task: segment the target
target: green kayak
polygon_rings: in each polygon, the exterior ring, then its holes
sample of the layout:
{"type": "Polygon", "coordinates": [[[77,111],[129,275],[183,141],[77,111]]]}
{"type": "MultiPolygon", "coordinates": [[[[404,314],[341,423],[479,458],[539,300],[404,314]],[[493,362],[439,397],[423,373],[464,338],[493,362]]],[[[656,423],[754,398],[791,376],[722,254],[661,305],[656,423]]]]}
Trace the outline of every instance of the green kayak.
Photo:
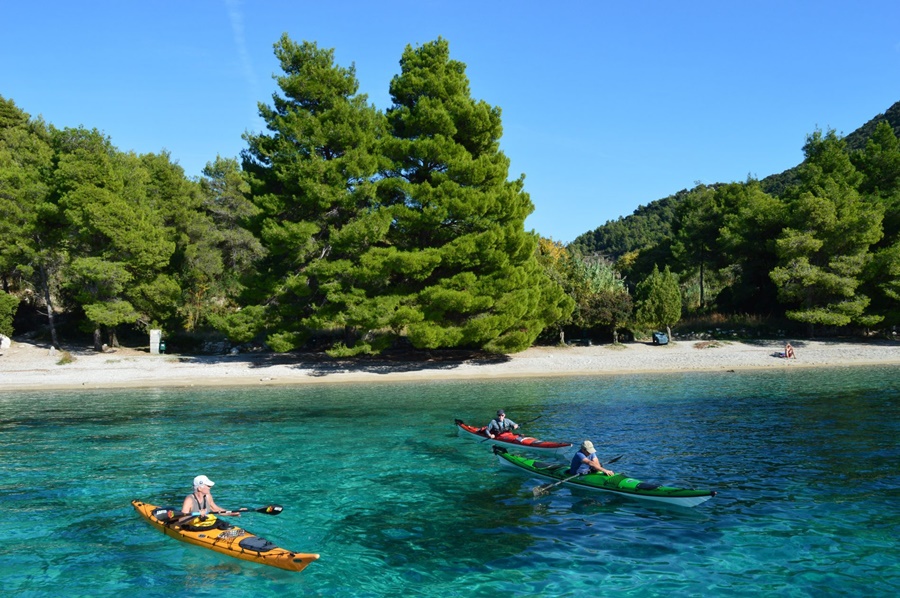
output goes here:
{"type": "Polygon", "coordinates": [[[556,462],[541,462],[534,459],[513,455],[501,447],[495,447],[494,451],[503,466],[519,470],[561,485],[597,492],[605,492],[636,499],[647,500],[685,507],[693,507],[706,501],[716,495],[716,491],[706,490],[684,489],[644,482],[621,474],[610,476],[600,473],[594,473],[574,477],[569,474],[569,465],[556,462]]]}

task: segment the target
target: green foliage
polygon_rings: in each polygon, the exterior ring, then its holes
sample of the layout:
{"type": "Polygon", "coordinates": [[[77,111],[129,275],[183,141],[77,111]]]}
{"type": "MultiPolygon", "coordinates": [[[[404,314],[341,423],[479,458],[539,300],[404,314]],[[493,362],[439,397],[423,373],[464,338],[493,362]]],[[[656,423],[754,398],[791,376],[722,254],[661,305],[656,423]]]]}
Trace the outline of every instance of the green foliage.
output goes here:
{"type": "Polygon", "coordinates": [[[42,121],[34,121],[13,102],[0,96],[0,215],[0,239],[0,276],[6,288],[17,289],[36,288],[42,296],[47,287],[56,283],[57,266],[62,260],[63,252],[58,241],[62,230],[58,225],[58,214],[50,200],[51,188],[49,184],[53,155],[49,140],[50,133],[42,121]]]}
{"type": "Polygon", "coordinates": [[[255,306],[251,305],[241,310],[225,314],[212,314],[208,317],[213,327],[225,334],[229,340],[235,343],[246,343],[251,341],[265,328],[265,308],[261,306],[255,306]]]}
{"type": "Polygon", "coordinates": [[[499,109],[471,98],[463,64],[450,58],[448,42],[440,39],[414,49],[408,45],[401,60],[401,72],[390,84],[394,104],[387,113],[390,134],[382,147],[390,163],[378,188],[382,203],[391,205],[394,221],[387,238],[399,252],[384,274],[402,295],[400,303],[411,309],[406,324],[410,341],[419,348],[470,347],[509,353],[527,348],[544,328],[565,318],[573,305],[556,281],[550,279],[535,257],[536,237],[524,231],[524,219],[534,209],[520,179],[508,181],[509,159],[498,149],[502,129],[499,109]],[[391,267],[402,263],[413,265],[410,271],[391,267]],[[411,260],[413,254],[421,254],[426,260],[411,260]]]}
{"type": "MultiPolygon", "coordinates": [[[[807,139],[804,164],[772,178],[683,190],[579,237],[568,248],[524,231],[524,221],[533,208],[521,177],[509,180],[509,159],[500,151],[501,109],[472,98],[464,64],[450,58],[449,45],[443,38],[402,52],[401,72],[390,83],[392,106],[383,114],[360,95],[354,69],[335,65],[334,52],[284,37],[274,47],[283,72],[271,105],[259,106],[268,132],[248,135],[241,162],[216,156],[198,180],[189,180],[168,153],[139,155],[120,151],[98,130],[50,127],[0,96],[0,283],[46,315],[56,342],[54,318],[59,312],[81,319],[98,344],[102,328],[114,343],[117,326],[194,331],[211,324],[239,343],[264,337],[275,351],[288,351],[309,344],[338,357],[379,353],[404,335],[419,348],[467,347],[505,353],[527,348],[541,332],[567,325],[620,327],[631,324],[670,328],[683,311],[761,314],[835,328],[900,326],[900,102],[845,138],[816,132],[807,139]],[[632,286],[638,319],[632,322],[632,286]]],[[[0,292],[0,331],[10,330],[14,304],[0,292]]]]}
{"type": "Polygon", "coordinates": [[[716,193],[723,196],[721,201],[724,206],[724,216],[718,237],[719,267],[724,270],[722,277],[730,283],[716,298],[719,308],[730,313],[779,313],[776,286],[769,275],[778,263],[775,241],[781,233],[785,224],[786,208],[782,201],[764,192],[758,182],[750,180],[745,184],[734,183],[717,188],[716,193]]]}
{"type": "Polygon", "coordinates": [[[650,203],[646,206],[639,206],[633,214],[611,221],[596,229],[577,237],[569,247],[572,252],[582,255],[600,255],[615,261],[629,253],[651,247],[671,236],[671,229],[677,207],[690,192],[683,190],[675,194],[650,203]]]}
{"type": "Polygon", "coordinates": [[[268,255],[256,264],[257,274],[251,279],[247,297],[268,308],[266,318],[274,332],[267,339],[272,348],[281,351],[299,347],[313,331],[344,327],[366,330],[381,316],[365,306],[372,293],[387,284],[361,265],[370,248],[385,248],[384,238],[391,215],[388,207],[375,203],[375,180],[381,159],[377,147],[385,117],[368,104],[366,95],[356,95],[358,85],[353,68],[343,68],[333,64],[334,51],[320,49],[313,43],[297,44],[284,35],[274,49],[285,75],[276,79],[284,96],[274,96],[274,106],[260,106],[260,111],[272,134],[246,135],[249,147],[243,156],[256,213],[250,216],[251,230],[258,235],[268,255]]]}
{"type": "Polygon", "coordinates": [[[4,335],[8,337],[12,337],[14,332],[13,327],[13,322],[19,303],[19,299],[13,295],[0,291],[0,335],[4,335]]]}
{"type": "Polygon", "coordinates": [[[335,66],[332,53],[308,42],[297,44],[284,35],[275,48],[286,76],[276,79],[284,95],[260,110],[272,134],[249,136],[244,161],[258,213],[252,225],[268,251],[248,294],[265,309],[271,331],[267,342],[279,350],[294,349],[313,335],[332,344],[330,353],[339,356],[378,352],[403,333],[419,348],[474,347],[503,352],[525,349],[543,328],[562,318],[572,305],[558,284],[547,278],[534,257],[536,237],[524,231],[524,220],[533,208],[520,180],[507,181],[509,161],[499,150],[500,110],[471,99],[464,65],[449,58],[449,46],[443,39],[403,52],[401,72],[390,84],[394,104],[386,115],[376,111],[358,91],[354,70],[335,66]]]}
{"type": "Polygon", "coordinates": [[[138,319],[139,315],[134,309],[128,301],[114,299],[112,300],[82,305],[85,312],[86,317],[92,322],[98,325],[113,328],[121,324],[134,322],[138,319]]]}
{"type": "Polygon", "coordinates": [[[630,281],[643,282],[657,265],[667,264],[680,281],[683,305],[691,313],[720,310],[729,313],[754,313],[778,318],[785,314],[799,322],[833,328],[900,325],[898,298],[900,281],[900,145],[895,132],[900,129],[900,103],[843,140],[832,132],[811,134],[804,148],[805,163],[781,176],[724,185],[701,186],[638,210],[635,214],[581,236],[568,248],[574,252],[616,255],[618,269],[630,281]],[[647,214],[671,208],[669,228],[650,241],[643,234],[647,214]]]}
{"type": "Polygon", "coordinates": [[[630,320],[633,307],[631,295],[620,274],[609,261],[601,259],[588,260],[579,256],[568,259],[567,293],[574,299],[575,305],[570,322],[584,330],[599,327],[607,328],[611,332],[615,343],[618,337],[617,330],[630,320]]]}
{"type": "Polygon", "coordinates": [[[681,317],[682,302],[677,279],[667,266],[662,273],[655,266],[649,276],[638,284],[635,292],[637,308],[636,318],[638,323],[654,327],[665,327],[671,339],[671,327],[679,321],[681,317]]]}
{"type": "Polygon", "coordinates": [[[771,271],[771,278],[778,287],[779,297],[791,307],[787,312],[788,317],[812,325],[843,326],[853,322],[868,326],[881,319],[866,311],[870,298],[856,291],[862,282],[862,276],[872,257],[870,247],[882,237],[882,212],[880,208],[862,200],[856,190],[862,178],[851,163],[843,142],[830,130],[825,136],[818,132],[810,136],[804,149],[807,159],[800,171],[801,183],[788,199],[787,225],[775,244],[780,264],[771,271]]]}

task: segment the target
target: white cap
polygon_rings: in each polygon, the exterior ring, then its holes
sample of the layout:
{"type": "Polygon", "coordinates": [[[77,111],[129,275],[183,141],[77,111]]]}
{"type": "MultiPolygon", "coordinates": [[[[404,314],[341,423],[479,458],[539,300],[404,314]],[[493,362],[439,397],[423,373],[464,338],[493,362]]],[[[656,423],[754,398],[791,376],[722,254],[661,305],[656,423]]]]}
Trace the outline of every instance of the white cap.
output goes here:
{"type": "Polygon", "coordinates": [[[209,479],[206,475],[199,475],[194,478],[193,482],[193,486],[196,490],[200,485],[205,485],[209,487],[214,486],[214,482],[209,479]]]}
{"type": "Polygon", "coordinates": [[[582,448],[583,448],[589,453],[587,454],[592,454],[596,452],[594,448],[593,443],[589,440],[585,440],[582,444],[582,448]]]}

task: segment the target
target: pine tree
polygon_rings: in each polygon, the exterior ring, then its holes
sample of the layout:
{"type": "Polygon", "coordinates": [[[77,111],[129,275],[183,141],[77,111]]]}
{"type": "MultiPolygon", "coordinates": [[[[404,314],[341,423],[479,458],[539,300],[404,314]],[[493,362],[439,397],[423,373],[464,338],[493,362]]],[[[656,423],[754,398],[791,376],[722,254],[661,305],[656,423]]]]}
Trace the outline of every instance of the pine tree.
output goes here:
{"type": "Polygon", "coordinates": [[[52,344],[56,348],[60,348],[55,321],[57,292],[60,284],[60,272],[67,258],[62,242],[63,229],[61,215],[51,196],[51,181],[53,165],[50,131],[42,120],[33,120],[12,101],[0,96],[0,215],[0,239],[0,277],[5,291],[33,288],[46,315],[52,344]]]}
{"type": "Polygon", "coordinates": [[[471,98],[464,64],[450,58],[448,41],[440,39],[415,48],[408,45],[401,59],[401,73],[393,78],[390,88],[393,104],[387,114],[391,135],[384,147],[391,164],[379,186],[379,200],[393,208],[388,247],[378,252],[377,264],[396,298],[396,323],[405,325],[411,342],[419,348],[460,347],[478,348],[500,353],[520,351],[528,347],[543,329],[566,316],[573,306],[558,284],[548,278],[535,258],[537,235],[524,231],[524,220],[534,208],[524,189],[524,177],[508,181],[509,160],[498,147],[502,131],[500,109],[471,98]]]}
{"type": "Polygon", "coordinates": [[[874,255],[865,277],[867,282],[861,288],[872,298],[871,311],[882,317],[885,325],[894,326],[900,324],[900,142],[888,122],[880,122],[863,150],[851,154],[851,159],[863,177],[859,188],[862,195],[867,201],[884,211],[883,227],[885,236],[873,247],[874,255]]]}
{"type": "Polygon", "coordinates": [[[875,325],[882,317],[867,312],[869,298],[858,291],[866,268],[872,258],[870,247],[882,237],[882,209],[862,200],[857,190],[862,178],[851,162],[845,150],[845,143],[832,130],[823,135],[818,131],[808,138],[804,149],[806,160],[800,170],[800,183],[787,196],[788,223],[775,244],[780,264],[771,271],[771,278],[778,287],[778,297],[790,307],[786,313],[789,318],[809,324],[811,332],[814,325],[843,326],[853,322],[866,326],[875,325]]]}
{"type": "Polygon", "coordinates": [[[147,196],[150,175],[137,156],[120,152],[98,131],[79,128],[54,131],[54,144],[57,160],[54,176],[54,193],[64,214],[66,231],[65,244],[71,260],[65,271],[64,286],[73,300],[83,309],[93,328],[95,349],[101,350],[103,329],[107,332],[109,345],[117,346],[116,326],[141,322],[146,326],[153,320],[152,307],[177,301],[178,288],[165,273],[175,250],[175,244],[160,212],[147,196]]]}
{"type": "Polygon", "coordinates": [[[267,329],[269,346],[280,352],[300,347],[313,335],[336,334],[340,341],[359,338],[361,325],[378,312],[366,300],[375,281],[355,276],[359,261],[371,245],[381,243],[392,216],[374,201],[378,159],[377,144],[383,117],[358,91],[355,69],[334,65],[334,50],[319,49],[315,43],[305,42],[297,44],[284,34],[274,49],[284,74],[276,79],[283,95],[273,94],[273,106],[259,105],[270,133],[244,136],[250,146],[243,154],[243,167],[249,178],[252,199],[259,211],[250,228],[260,239],[268,255],[259,264],[260,273],[244,299],[255,308],[232,316],[223,325],[246,336],[253,330],[267,329]]]}

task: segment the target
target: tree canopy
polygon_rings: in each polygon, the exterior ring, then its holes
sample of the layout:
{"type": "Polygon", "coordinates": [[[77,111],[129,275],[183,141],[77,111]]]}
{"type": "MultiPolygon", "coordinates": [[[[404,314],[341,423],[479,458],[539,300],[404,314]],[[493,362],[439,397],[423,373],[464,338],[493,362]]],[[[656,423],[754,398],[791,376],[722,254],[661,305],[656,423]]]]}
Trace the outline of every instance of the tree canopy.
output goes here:
{"type": "Polygon", "coordinates": [[[389,82],[391,106],[380,111],[360,92],[354,66],[336,65],[333,50],[283,35],[274,48],[281,70],[271,102],[258,104],[266,131],[247,133],[240,159],[215,156],[198,179],[190,179],[167,151],[140,155],[119,150],[99,129],[57,128],[31,117],[11,100],[0,98],[0,270],[5,328],[22,314],[46,324],[55,347],[57,320],[92,335],[94,347],[118,343],[118,332],[162,328],[167,334],[220,332],[236,343],[265,341],[273,350],[322,349],[335,356],[377,353],[389,347],[462,348],[508,354],[572,328],[609,331],[615,340],[622,328],[664,327],[668,330],[685,315],[719,312],[788,318],[810,330],[890,330],[900,318],[900,103],[845,138],[832,131],[811,133],[805,143],[803,163],[780,178],[698,186],[678,192],[582,236],[566,248],[524,228],[533,207],[522,175],[510,178],[510,160],[499,147],[503,132],[500,108],[473,97],[464,64],[452,58],[444,38],[403,50],[399,73],[389,82]]]}

